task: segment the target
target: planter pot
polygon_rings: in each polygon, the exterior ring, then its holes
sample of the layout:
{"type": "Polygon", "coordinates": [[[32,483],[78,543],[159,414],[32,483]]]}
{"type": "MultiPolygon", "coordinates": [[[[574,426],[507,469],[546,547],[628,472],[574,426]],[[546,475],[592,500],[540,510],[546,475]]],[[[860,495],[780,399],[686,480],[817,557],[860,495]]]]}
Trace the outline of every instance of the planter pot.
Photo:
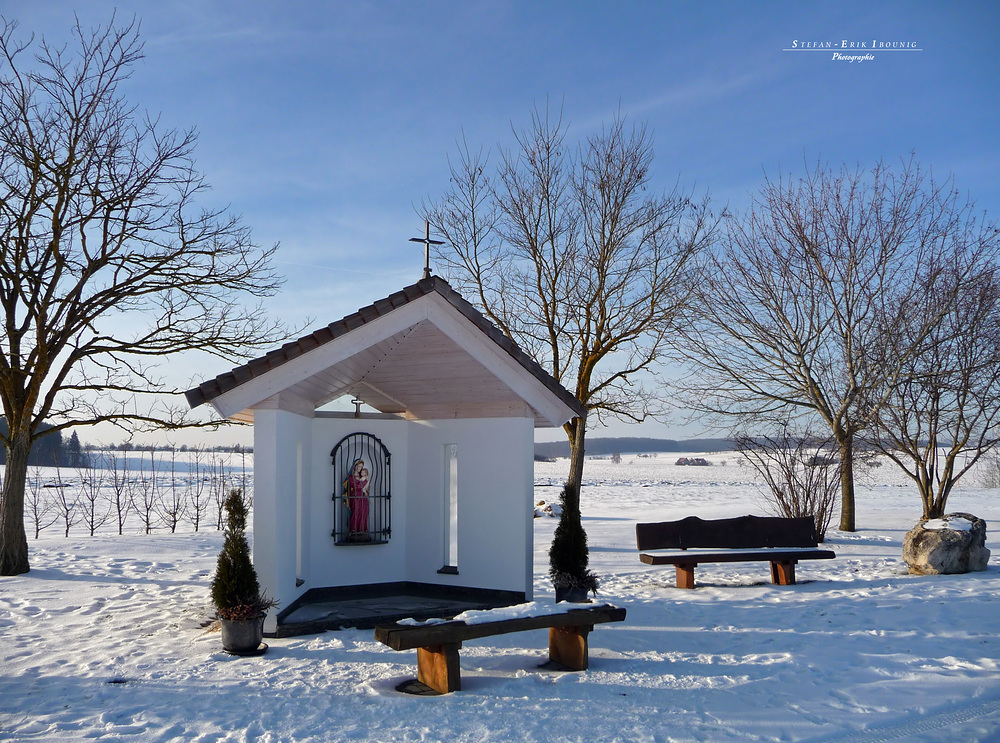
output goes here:
{"type": "Polygon", "coordinates": [[[263,639],[263,626],[266,615],[262,615],[253,619],[236,621],[232,620],[220,619],[223,647],[226,652],[237,655],[249,655],[258,653],[263,639]]]}
{"type": "Polygon", "coordinates": [[[564,586],[557,586],[555,588],[555,595],[557,603],[564,601],[572,603],[590,603],[588,596],[588,591],[586,587],[564,586]]]}

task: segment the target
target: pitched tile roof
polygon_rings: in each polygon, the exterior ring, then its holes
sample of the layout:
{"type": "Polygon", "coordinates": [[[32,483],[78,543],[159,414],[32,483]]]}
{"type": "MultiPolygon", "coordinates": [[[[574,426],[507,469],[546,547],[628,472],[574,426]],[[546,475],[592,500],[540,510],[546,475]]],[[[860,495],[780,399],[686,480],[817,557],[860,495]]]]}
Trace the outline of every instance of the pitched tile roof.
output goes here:
{"type": "Polygon", "coordinates": [[[308,335],[286,344],[185,392],[189,405],[194,408],[234,389],[251,380],[340,337],[421,297],[433,293],[438,294],[526,370],[580,417],[585,417],[585,408],[575,397],[440,277],[432,276],[406,287],[308,335]]]}

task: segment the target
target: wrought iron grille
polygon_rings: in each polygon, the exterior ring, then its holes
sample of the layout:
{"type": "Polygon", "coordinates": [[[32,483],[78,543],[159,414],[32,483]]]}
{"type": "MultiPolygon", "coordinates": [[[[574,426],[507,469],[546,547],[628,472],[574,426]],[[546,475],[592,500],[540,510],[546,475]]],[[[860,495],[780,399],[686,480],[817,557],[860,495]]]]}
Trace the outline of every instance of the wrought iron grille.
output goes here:
{"type": "Polygon", "coordinates": [[[334,529],[332,533],[336,545],[382,544],[389,541],[391,534],[391,482],[390,453],[383,443],[372,434],[357,432],[344,437],[331,452],[335,481],[335,490],[332,497],[334,505],[334,529]]]}

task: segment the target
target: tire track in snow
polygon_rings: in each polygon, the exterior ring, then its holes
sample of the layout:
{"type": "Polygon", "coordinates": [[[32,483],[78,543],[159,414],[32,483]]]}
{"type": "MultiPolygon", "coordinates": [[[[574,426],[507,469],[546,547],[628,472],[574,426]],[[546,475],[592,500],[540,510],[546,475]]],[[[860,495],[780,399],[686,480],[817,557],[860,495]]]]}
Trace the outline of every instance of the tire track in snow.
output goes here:
{"type": "Polygon", "coordinates": [[[919,734],[937,731],[951,726],[968,722],[987,715],[1000,713],[1000,697],[980,701],[970,705],[966,705],[915,719],[905,719],[870,727],[861,731],[822,736],[810,739],[804,743],[883,743],[911,737],[919,734]]]}

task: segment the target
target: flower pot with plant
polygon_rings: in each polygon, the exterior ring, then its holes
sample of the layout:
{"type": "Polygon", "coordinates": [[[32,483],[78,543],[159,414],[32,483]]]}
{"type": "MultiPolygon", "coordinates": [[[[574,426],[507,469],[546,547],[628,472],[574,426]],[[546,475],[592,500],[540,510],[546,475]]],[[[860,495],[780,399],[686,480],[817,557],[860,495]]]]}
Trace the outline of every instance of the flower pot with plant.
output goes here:
{"type": "Polygon", "coordinates": [[[549,552],[550,562],[549,574],[555,588],[556,600],[583,603],[588,602],[587,593],[596,593],[599,584],[598,577],[588,568],[589,560],[589,553],[586,533],[583,529],[579,507],[578,487],[575,493],[576,497],[571,498],[570,486],[567,482],[560,494],[560,502],[562,510],[549,552]]]}
{"type": "Polygon", "coordinates": [[[277,605],[261,592],[246,536],[247,506],[241,489],[232,489],[225,502],[226,520],[224,544],[218,559],[217,570],[211,585],[211,594],[221,626],[224,650],[232,654],[243,655],[259,653],[263,637],[263,625],[267,610],[277,605]]]}

